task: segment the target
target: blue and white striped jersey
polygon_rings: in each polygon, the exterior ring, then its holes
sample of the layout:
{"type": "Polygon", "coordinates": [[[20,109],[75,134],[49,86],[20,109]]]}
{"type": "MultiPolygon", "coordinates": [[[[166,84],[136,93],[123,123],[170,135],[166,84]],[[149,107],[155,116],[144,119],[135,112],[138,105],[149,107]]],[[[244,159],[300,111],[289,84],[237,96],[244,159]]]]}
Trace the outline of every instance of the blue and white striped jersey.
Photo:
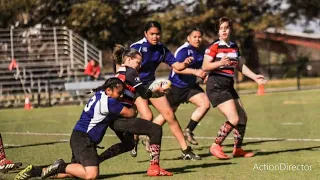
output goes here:
{"type": "Polygon", "coordinates": [[[92,141],[99,144],[103,138],[106,132],[108,126],[111,121],[117,119],[124,106],[120,102],[115,99],[111,98],[106,95],[104,91],[97,91],[94,95],[88,102],[84,108],[79,120],[75,125],[74,130],[80,131],[88,134],[92,141]]]}

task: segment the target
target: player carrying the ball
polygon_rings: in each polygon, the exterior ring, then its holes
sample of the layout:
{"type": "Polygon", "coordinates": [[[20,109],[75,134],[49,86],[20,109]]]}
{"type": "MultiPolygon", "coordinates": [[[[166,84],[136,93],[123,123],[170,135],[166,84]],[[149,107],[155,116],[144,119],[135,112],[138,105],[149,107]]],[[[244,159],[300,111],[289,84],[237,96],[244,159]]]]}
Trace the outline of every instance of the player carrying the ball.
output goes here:
{"type": "MultiPolygon", "coordinates": [[[[155,72],[159,64],[163,62],[167,64],[171,67],[177,70],[182,70],[186,68],[192,62],[192,57],[187,57],[181,62],[177,62],[174,57],[172,53],[160,42],[161,32],[161,26],[158,22],[154,21],[150,21],[146,23],[144,30],[144,38],[137,42],[132,44],[131,47],[139,51],[142,55],[142,62],[141,67],[139,70],[140,79],[145,87],[149,87],[155,79],[155,72]]],[[[182,151],[182,155],[184,159],[188,159],[197,160],[201,159],[198,155],[194,154],[190,146],[188,146],[180,126],[170,106],[166,97],[162,96],[157,98],[144,99],[138,96],[135,102],[137,106],[138,111],[140,114],[141,118],[152,121],[153,115],[151,110],[149,106],[149,101],[155,107],[168,123],[170,129],[178,141],[180,145],[182,151]]],[[[137,152],[137,147],[131,153],[132,156],[135,157],[137,152]]]]}

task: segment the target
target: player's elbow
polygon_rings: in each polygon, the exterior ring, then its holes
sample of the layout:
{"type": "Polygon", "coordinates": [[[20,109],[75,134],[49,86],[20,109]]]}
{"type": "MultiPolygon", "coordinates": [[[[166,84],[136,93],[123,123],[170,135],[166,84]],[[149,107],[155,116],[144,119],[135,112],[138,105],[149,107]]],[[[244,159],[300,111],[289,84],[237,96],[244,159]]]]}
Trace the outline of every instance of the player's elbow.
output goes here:
{"type": "Polygon", "coordinates": [[[175,70],[178,71],[181,71],[185,69],[186,67],[186,65],[185,64],[180,62],[177,62],[173,64],[172,65],[171,67],[175,70]]]}
{"type": "Polygon", "coordinates": [[[211,69],[209,69],[207,64],[204,63],[201,68],[202,68],[203,71],[209,71],[211,69]]]}

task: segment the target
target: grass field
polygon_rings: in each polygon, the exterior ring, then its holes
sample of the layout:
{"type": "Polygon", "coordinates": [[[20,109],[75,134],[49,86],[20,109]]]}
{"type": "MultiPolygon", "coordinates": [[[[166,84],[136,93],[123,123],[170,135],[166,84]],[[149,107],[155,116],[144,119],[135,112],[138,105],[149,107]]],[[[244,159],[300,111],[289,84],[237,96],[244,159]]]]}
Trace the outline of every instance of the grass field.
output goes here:
{"type": "MultiPolygon", "coordinates": [[[[213,179],[222,180],[237,179],[300,179],[320,179],[320,135],[319,131],[320,123],[319,119],[320,115],[320,90],[310,90],[269,94],[263,96],[249,95],[242,95],[241,97],[249,118],[245,142],[245,149],[254,151],[258,154],[252,158],[236,158],[224,161],[218,160],[209,154],[208,150],[220,126],[226,119],[215,109],[211,109],[198,127],[195,132],[200,144],[193,147],[196,153],[204,158],[200,161],[184,161],[180,159],[181,152],[177,143],[165,124],[164,128],[163,149],[161,156],[161,166],[175,173],[173,177],[161,177],[152,179],[172,179],[176,180],[213,179]],[[286,170],[274,170],[281,165],[286,170]],[[300,166],[296,170],[292,166],[304,165],[304,169],[300,166]]],[[[58,158],[69,160],[71,156],[68,141],[70,133],[82,110],[81,106],[70,106],[66,107],[59,107],[36,109],[28,111],[21,109],[0,110],[0,129],[6,148],[6,153],[9,159],[23,162],[24,166],[30,163],[37,165],[48,165],[58,158]]],[[[148,166],[149,155],[145,152],[142,146],[139,146],[138,157],[133,158],[127,153],[104,162],[100,168],[101,179],[126,179],[130,180],[149,179],[146,175],[146,170],[148,166]]],[[[194,108],[193,105],[188,104],[181,106],[176,115],[184,128],[194,108]]],[[[107,147],[119,141],[109,129],[101,145],[107,147]]],[[[231,133],[225,143],[225,151],[231,155],[233,143],[231,133]]],[[[7,174],[0,174],[0,179],[12,180],[17,172],[11,172],[7,174]]]]}

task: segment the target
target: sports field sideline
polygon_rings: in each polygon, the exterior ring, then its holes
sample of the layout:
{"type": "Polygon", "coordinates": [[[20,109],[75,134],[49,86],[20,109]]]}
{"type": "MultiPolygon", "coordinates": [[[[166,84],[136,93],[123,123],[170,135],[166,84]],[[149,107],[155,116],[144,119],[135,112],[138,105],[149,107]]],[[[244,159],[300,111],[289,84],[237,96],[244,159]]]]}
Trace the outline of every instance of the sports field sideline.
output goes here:
{"type": "MultiPolygon", "coordinates": [[[[223,161],[217,159],[209,154],[208,150],[218,129],[225,119],[216,109],[211,109],[195,131],[196,138],[200,144],[192,147],[203,159],[199,161],[184,161],[180,159],[181,152],[179,146],[166,125],[164,127],[163,150],[161,154],[161,166],[174,173],[173,177],[159,177],[163,179],[301,179],[319,179],[320,173],[320,134],[318,130],[320,123],[318,119],[320,115],[319,109],[320,103],[320,90],[310,90],[306,91],[300,91],[276,93],[268,93],[263,96],[249,95],[242,95],[241,97],[249,118],[245,142],[245,149],[254,151],[258,154],[252,158],[239,158],[223,161]]],[[[6,148],[6,153],[9,159],[23,162],[24,166],[30,163],[37,165],[47,165],[59,158],[70,160],[71,156],[68,140],[73,127],[83,108],[79,106],[66,106],[64,107],[42,108],[27,111],[20,109],[0,110],[0,129],[6,148]]],[[[133,158],[127,153],[104,162],[100,169],[101,179],[151,179],[145,175],[149,160],[149,156],[141,145],[138,150],[138,157],[133,158]]],[[[177,116],[183,128],[188,123],[190,115],[193,110],[193,105],[185,104],[178,109],[177,116]]],[[[107,147],[119,141],[112,131],[108,130],[106,136],[101,145],[107,147]]],[[[225,144],[225,151],[231,155],[234,134],[230,134],[225,144]]],[[[14,171],[7,174],[0,174],[0,179],[13,179],[16,173],[14,171]]]]}

